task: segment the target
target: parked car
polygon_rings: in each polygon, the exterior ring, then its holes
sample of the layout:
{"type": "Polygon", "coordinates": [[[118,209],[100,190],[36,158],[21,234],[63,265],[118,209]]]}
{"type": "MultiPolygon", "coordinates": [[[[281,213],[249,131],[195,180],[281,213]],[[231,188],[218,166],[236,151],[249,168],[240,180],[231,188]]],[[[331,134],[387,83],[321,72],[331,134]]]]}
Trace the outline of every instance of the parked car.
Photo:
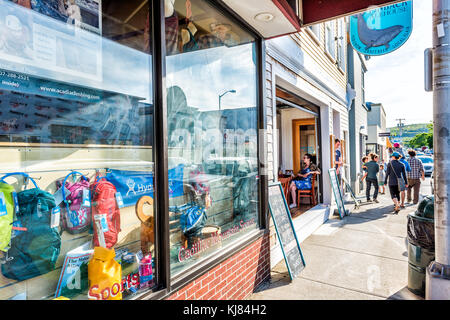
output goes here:
{"type": "Polygon", "coordinates": [[[432,157],[426,156],[417,156],[417,158],[421,160],[424,168],[425,174],[425,176],[430,175],[432,174],[434,167],[434,161],[432,157]]]}

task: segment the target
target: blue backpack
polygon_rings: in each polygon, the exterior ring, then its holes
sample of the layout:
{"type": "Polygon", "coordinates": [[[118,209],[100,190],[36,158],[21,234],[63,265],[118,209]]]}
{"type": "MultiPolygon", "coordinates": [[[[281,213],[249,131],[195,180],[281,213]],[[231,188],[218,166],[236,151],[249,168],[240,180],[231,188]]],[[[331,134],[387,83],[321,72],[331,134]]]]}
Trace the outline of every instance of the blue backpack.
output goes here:
{"type": "Polygon", "coordinates": [[[57,227],[51,227],[51,218],[52,212],[59,215],[59,210],[53,210],[56,206],[55,200],[52,194],[39,188],[34,180],[24,173],[16,172],[3,176],[0,181],[4,183],[4,179],[9,176],[16,175],[21,175],[31,180],[36,188],[21,191],[17,193],[18,204],[19,208],[16,219],[13,224],[14,233],[11,239],[11,246],[8,252],[9,259],[1,266],[1,271],[4,277],[21,281],[47,273],[55,269],[56,261],[60,252],[61,240],[57,227]]]}

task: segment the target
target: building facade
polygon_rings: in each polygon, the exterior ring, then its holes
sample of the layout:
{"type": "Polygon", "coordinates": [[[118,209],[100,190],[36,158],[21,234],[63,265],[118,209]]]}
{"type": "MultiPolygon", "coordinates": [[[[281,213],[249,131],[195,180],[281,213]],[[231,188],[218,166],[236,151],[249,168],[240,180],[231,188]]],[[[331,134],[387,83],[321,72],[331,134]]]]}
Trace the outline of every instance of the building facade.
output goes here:
{"type": "Polygon", "coordinates": [[[385,162],[389,161],[386,148],[386,138],[378,135],[386,132],[386,113],[382,104],[383,103],[377,103],[367,102],[366,105],[368,109],[367,117],[368,129],[368,137],[366,145],[366,150],[367,154],[371,152],[378,154],[380,158],[379,160],[385,162]]]}
{"type": "Polygon", "coordinates": [[[360,53],[354,50],[350,44],[348,44],[348,75],[349,83],[352,87],[354,89],[355,95],[350,107],[349,114],[350,149],[350,183],[353,190],[356,194],[360,193],[363,187],[360,182],[361,176],[362,157],[366,155],[366,144],[368,137],[368,111],[365,99],[365,81],[364,81],[367,68],[364,58],[360,53]]]}
{"type": "MultiPolygon", "coordinates": [[[[329,22],[318,24],[304,29],[298,33],[266,41],[266,88],[268,173],[268,181],[277,182],[279,178],[299,173],[305,153],[312,155],[312,160],[321,170],[316,182],[317,205],[311,205],[308,199],[297,200],[298,207],[291,209],[294,227],[301,242],[329,218],[334,211],[334,198],[329,179],[328,169],[334,167],[334,139],[342,140],[341,150],[344,163],[343,172],[348,178],[349,170],[349,122],[346,98],[347,72],[346,23],[343,18],[329,22]]],[[[281,261],[283,257],[273,226],[270,233],[271,241],[271,267],[281,261]]],[[[289,192],[287,198],[288,203],[292,203],[292,196],[289,192]]]]}

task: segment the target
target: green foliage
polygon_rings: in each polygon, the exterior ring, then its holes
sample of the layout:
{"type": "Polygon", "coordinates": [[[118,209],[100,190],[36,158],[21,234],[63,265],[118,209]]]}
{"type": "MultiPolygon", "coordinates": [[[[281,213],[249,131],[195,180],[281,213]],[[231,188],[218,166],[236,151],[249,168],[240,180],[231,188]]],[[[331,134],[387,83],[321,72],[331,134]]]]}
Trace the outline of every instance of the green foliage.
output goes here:
{"type": "Polygon", "coordinates": [[[434,124],[430,123],[426,125],[427,132],[424,132],[417,134],[409,141],[408,146],[414,148],[419,148],[423,146],[425,146],[429,148],[433,148],[433,125],[434,124]]]}

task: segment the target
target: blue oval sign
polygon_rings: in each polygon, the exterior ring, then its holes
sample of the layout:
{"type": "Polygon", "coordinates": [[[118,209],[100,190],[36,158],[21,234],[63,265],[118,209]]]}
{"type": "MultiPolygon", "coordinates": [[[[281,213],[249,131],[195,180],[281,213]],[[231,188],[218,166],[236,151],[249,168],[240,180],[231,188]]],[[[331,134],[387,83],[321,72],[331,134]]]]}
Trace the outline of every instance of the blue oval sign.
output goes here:
{"type": "Polygon", "coordinates": [[[391,52],[397,49],[407,41],[412,31],[412,1],[408,1],[390,5],[354,15],[350,17],[350,40],[354,49],[365,55],[383,55],[391,52]]]}

